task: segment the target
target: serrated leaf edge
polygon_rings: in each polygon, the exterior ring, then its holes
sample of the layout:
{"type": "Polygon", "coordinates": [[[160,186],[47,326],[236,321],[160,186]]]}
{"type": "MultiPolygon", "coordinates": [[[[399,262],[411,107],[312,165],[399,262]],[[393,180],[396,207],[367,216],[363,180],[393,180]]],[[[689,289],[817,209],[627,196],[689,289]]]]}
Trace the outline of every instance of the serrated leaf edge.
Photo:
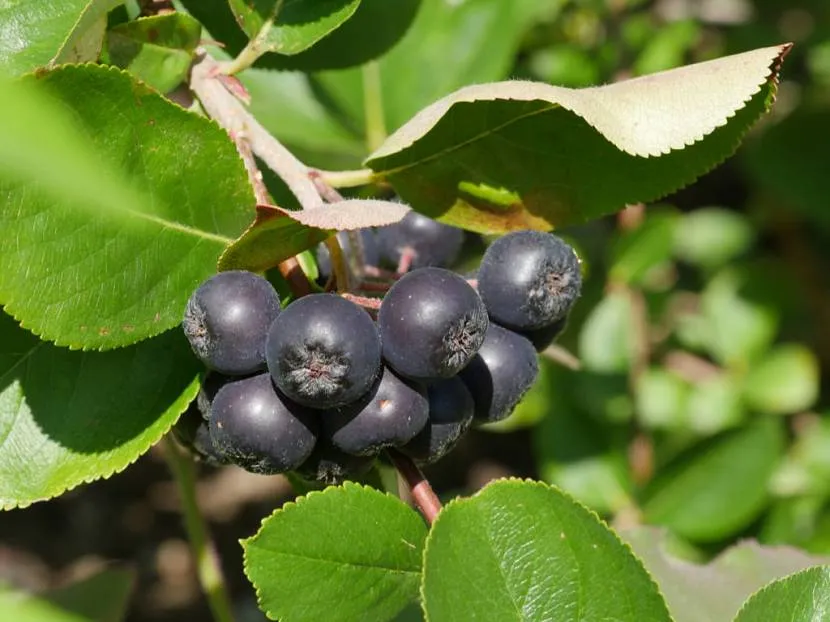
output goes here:
{"type": "Polygon", "coordinates": [[[55,498],[86,484],[103,479],[108,479],[117,474],[121,473],[138,460],[168,433],[198,394],[200,386],[200,378],[198,373],[185,390],[180,394],[179,399],[189,392],[190,396],[181,409],[171,421],[170,425],[161,430],[157,437],[148,439],[147,445],[138,449],[137,455],[120,466],[116,466],[111,469],[99,474],[85,478],[65,488],[58,487],[45,496],[20,503],[15,501],[9,503],[0,498],[0,511],[28,508],[35,503],[46,501],[55,498]]]}
{"type": "Polygon", "coordinates": [[[644,572],[663,604],[668,620],[674,621],[665,596],[654,578],[645,565],[642,559],[636,554],[628,543],[595,512],[558,487],[541,481],[528,478],[508,477],[493,480],[469,497],[457,497],[445,504],[435,519],[425,540],[422,555],[422,577],[419,592],[421,608],[425,622],[431,622],[426,606],[426,597],[424,581],[427,554],[432,540],[435,525],[439,522],[446,509],[459,504],[469,503],[493,487],[507,487],[529,485],[557,493],[586,512],[611,534],[616,541],[634,558],[644,572]]]}
{"type": "Polygon", "coordinates": [[[795,581],[802,575],[815,572],[819,568],[830,575],[830,564],[820,564],[800,570],[780,578],[771,581],[751,594],[744,602],[733,619],[733,622],[737,622],[745,609],[750,606],[754,598],[764,591],[773,589],[780,584],[786,584],[795,581]]]}

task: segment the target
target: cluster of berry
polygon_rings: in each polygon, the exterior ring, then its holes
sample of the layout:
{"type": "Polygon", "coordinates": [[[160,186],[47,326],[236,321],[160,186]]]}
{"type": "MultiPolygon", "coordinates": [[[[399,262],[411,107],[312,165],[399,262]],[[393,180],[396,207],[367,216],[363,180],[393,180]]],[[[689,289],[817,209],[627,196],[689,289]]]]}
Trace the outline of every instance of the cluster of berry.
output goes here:
{"type": "Polygon", "coordinates": [[[380,451],[392,447],[425,465],[445,456],[472,424],[498,421],[509,415],[537,377],[537,351],[550,343],[561,329],[581,287],[580,265],[571,247],[553,235],[532,231],[513,232],[498,239],[486,250],[477,275],[477,289],[463,277],[435,264],[452,262],[461,244],[461,232],[416,214],[379,233],[378,240],[387,258],[408,263],[413,269],[394,280],[379,305],[376,318],[346,297],[329,293],[305,295],[282,309],[275,289],[261,276],[242,271],[221,272],[200,285],[188,302],[182,327],[195,353],[209,370],[191,413],[175,427],[180,439],[208,460],[236,464],[258,474],[296,471],[307,478],[332,483],[368,469],[380,451]]]}

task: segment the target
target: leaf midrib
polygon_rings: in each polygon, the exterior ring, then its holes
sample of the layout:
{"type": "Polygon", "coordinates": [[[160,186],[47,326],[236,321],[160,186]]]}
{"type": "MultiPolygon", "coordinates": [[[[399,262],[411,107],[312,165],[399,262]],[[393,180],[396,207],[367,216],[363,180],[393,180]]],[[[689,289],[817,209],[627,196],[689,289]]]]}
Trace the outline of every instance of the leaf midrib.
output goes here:
{"type": "Polygon", "coordinates": [[[362,563],[325,558],[302,554],[293,553],[261,547],[254,547],[275,556],[283,556],[293,558],[357,568],[384,571],[392,574],[403,575],[414,575],[420,577],[421,573],[420,569],[415,570],[396,568],[392,568],[387,566],[366,564],[362,563]]]}

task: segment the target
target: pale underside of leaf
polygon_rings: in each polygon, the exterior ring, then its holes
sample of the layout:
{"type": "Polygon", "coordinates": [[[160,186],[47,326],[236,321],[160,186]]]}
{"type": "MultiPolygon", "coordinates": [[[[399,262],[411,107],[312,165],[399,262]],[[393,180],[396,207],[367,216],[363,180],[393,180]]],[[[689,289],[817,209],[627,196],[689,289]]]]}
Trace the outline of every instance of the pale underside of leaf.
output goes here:
{"type": "MultiPolygon", "coordinates": [[[[538,101],[568,110],[582,118],[622,152],[641,157],[659,156],[695,143],[726,123],[775,74],[774,70],[792,45],[782,44],[597,87],[574,89],[527,81],[509,81],[465,87],[424,109],[389,137],[379,149],[369,156],[369,161],[389,156],[409,147],[432,129],[451,107],[458,103],[491,100],[538,101]]],[[[550,108],[540,108],[529,114],[538,114],[550,108]]],[[[488,134],[499,128],[486,128],[488,134]]]]}

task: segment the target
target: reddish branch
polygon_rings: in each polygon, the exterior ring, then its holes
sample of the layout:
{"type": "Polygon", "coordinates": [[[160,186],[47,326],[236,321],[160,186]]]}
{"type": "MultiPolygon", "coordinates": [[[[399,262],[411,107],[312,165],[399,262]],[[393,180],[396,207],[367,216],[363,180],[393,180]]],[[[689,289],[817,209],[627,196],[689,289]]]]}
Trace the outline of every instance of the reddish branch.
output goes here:
{"type": "Polygon", "coordinates": [[[395,450],[390,450],[388,454],[392,462],[411,490],[412,498],[427,522],[431,525],[435,520],[442,507],[441,503],[425,476],[409,457],[395,450]]]}

